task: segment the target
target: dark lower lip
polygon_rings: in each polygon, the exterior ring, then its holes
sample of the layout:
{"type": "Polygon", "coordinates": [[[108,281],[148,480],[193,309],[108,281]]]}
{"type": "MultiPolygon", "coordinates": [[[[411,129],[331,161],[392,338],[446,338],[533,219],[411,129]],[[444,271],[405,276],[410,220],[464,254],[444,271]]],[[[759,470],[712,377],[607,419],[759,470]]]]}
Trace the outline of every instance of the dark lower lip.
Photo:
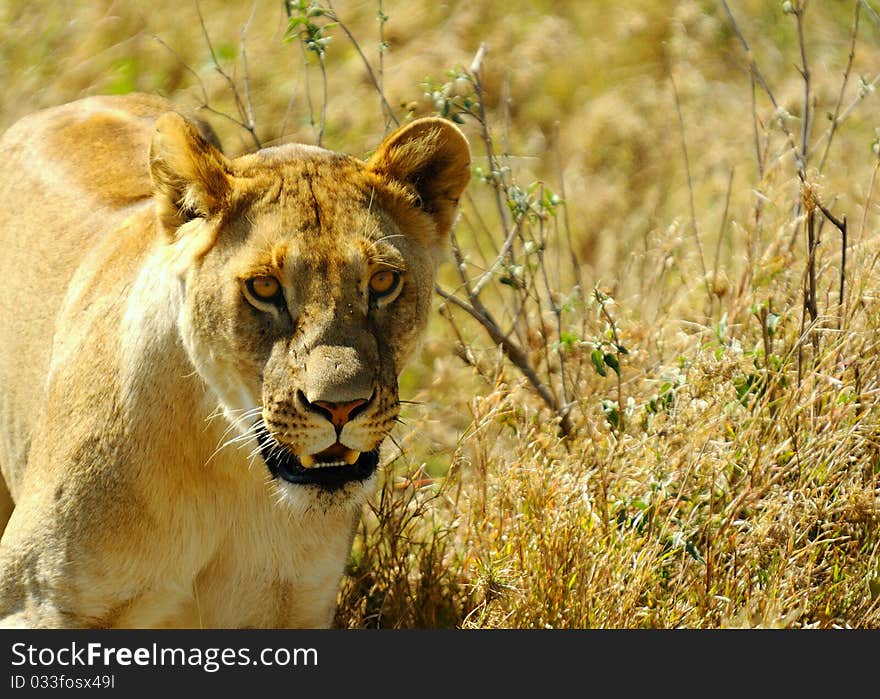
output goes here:
{"type": "Polygon", "coordinates": [[[367,480],[376,470],[379,459],[378,449],[362,453],[353,465],[304,468],[297,456],[277,443],[271,436],[261,420],[257,427],[257,437],[261,454],[272,475],[288,482],[300,485],[315,485],[327,490],[335,490],[351,482],[367,480]]]}

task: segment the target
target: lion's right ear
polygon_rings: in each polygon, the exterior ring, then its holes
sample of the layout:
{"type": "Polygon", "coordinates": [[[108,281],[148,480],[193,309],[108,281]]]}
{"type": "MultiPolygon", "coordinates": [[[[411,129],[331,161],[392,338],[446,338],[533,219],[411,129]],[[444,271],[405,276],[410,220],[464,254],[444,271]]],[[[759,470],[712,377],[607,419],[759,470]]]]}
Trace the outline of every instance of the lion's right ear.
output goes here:
{"type": "Polygon", "coordinates": [[[168,112],[159,117],[156,123],[149,154],[150,168],[159,219],[167,230],[174,230],[186,222],[197,217],[208,217],[217,212],[226,199],[231,188],[228,161],[223,154],[208,141],[191,122],[175,112],[168,112]]]}
{"type": "Polygon", "coordinates": [[[436,228],[434,238],[430,243],[437,244],[447,239],[458,204],[459,198],[470,180],[470,148],[464,135],[453,123],[439,118],[428,117],[415,120],[393,132],[382,143],[367,163],[369,169],[389,181],[403,185],[412,196],[412,201],[432,218],[436,228]]]}

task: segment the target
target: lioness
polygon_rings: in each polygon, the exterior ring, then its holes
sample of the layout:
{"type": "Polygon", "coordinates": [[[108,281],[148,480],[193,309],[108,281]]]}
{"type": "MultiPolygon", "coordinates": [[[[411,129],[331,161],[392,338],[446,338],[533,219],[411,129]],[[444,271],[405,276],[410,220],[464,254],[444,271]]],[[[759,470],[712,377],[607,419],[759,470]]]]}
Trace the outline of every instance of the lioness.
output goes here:
{"type": "Polygon", "coordinates": [[[284,145],[232,159],[222,155],[210,130],[174,112],[171,104],[154,96],[92,97],[21,119],[0,139],[0,329],[0,467],[3,475],[0,556],[0,616],[7,627],[323,627],[332,624],[337,592],[358,514],[374,480],[379,448],[398,416],[397,377],[426,326],[437,261],[471,170],[468,144],[458,128],[441,119],[417,119],[387,137],[367,162],[306,145],[284,145]]]}

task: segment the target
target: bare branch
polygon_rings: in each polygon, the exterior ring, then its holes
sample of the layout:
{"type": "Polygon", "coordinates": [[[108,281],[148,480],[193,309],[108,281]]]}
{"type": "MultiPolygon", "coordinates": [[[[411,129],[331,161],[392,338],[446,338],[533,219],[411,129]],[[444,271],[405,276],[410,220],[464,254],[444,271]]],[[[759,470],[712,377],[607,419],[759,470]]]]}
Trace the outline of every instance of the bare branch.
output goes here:
{"type": "Polygon", "coordinates": [[[347,26],[338,16],[331,2],[328,0],[327,5],[331,12],[327,16],[340,27],[345,34],[363,62],[367,73],[373,85],[380,97],[382,106],[395,125],[399,125],[399,120],[395,115],[392,108],[386,99],[382,85],[376,76],[369,61],[366,57],[357,41],[347,26]]]}
{"type": "Polygon", "coordinates": [[[844,301],[847,246],[847,225],[846,216],[839,220],[820,202],[816,202],[822,213],[841,233],[841,262],[839,276],[839,289],[838,330],[842,329],[844,301]]]}
{"type": "Polygon", "coordinates": [[[804,85],[804,90],[802,114],[802,132],[800,158],[802,167],[806,168],[808,161],[808,138],[810,129],[812,112],[810,103],[811,91],[811,76],[808,64],[806,52],[803,22],[808,0],[798,0],[792,5],[796,20],[798,40],[802,64],[800,70],[804,85]]]}
{"type": "Polygon", "coordinates": [[[688,189],[691,220],[691,225],[698,253],[704,283],[710,307],[712,303],[712,294],[709,282],[703,249],[698,230],[690,165],[686,142],[684,125],[679,95],[672,70],[671,61],[664,44],[664,56],[673,92],[678,123],[688,189]]]}
{"type": "Polygon", "coordinates": [[[818,169],[821,172],[826,162],[833,138],[836,132],[838,125],[838,119],[843,101],[845,92],[853,64],[858,33],[860,12],[862,4],[862,0],[856,0],[855,4],[854,17],[851,35],[850,48],[847,65],[845,69],[838,98],[831,119],[831,124],[830,129],[825,147],[818,169]]]}
{"type": "Polygon", "coordinates": [[[784,113],[759,68],[752,52],[729,7],[726,0],[720,0],[732,26],[745,52],[749,63],[750,71],[769,99],[773,107],[780,127],[787,138],[789,147],[794,153],[799,177],[803,182],[806,177],[804,170],[804,165],[792,134],[784,120],[784,113]]]}
{"type": "Polygon", "coordinates": [[[734,176],[736,169],[732,167],[730,173],[726,190],[725,201],[718,237],[716,242],[716,246],[713,263],[713,270],[712,274],[713,286],[716,282],[718,273],[721,246],[727,226],[728,214],[734,176]]]}
{"type": "Polygon", "coordinates": [[[247,111],[234,81],[222,67],[218,60],[209,34],[206,27],[201,9],[199,0],[195,0],[195,4],[204,39],[209,50],[215,69],[224,79],[227,83],[233,96],[239,116],[238,120],[218,112],[212,108],[208,110],[227,117],[246,130],[250,135],[256,148],[259,149],[261,145],[252,123],[248,121],[247,111]]]}
{"type": "Polygon", "coordinates": [[[501,267],[504,262],[504,258],[508,255],[516,238],[520,232],[526,217],[521,215],[507,235],[495,259],[485,272],[480,277],[476,282],[473,289],[473,293],[479,294],[497,270],[501,267]]]}
{"type": "MultiPolygon", "coordinates": [[[[181,66],[182,67],[193,76],[198,83],[202,94],[203,102],[203,106],[206,106],[208,102],[208,96],[206,88],[202,79],[198,72],[194,69],[182,59],[178,52],[165,42],[162,38],[157,35],[153,35],[152,38],[160,44],[176,58],[181,66]]],[[[237,120],[233,119],[237,124],[237,120]]]]}
{"type": "Polygon", "coordinates": [[[445,291],[440,286],[435,286],[435,290],[442,298],[466,312],[482,326],[492,340],[525,376],[542,399],[560,419],[560,428],[565,436],[572,434],[573,427],[568,415],[558,403],[549,390],[534,371],[522,349],[507,338],[492,318],[481,304],[472,305],[473,301],[479,299],[471,298],[472,303],[468,303],[445,291]]]}
{"type": "Polygon", "coordinates": [[[499,174],[499,169],[495,154],[493,141],[489,131],[485,108],[485,95],[483,89],[481,74],[482,63],[487,53],[487,45],[483,42],[476,53],[469,69],[474,82],[474,88],[479,104],[479,112],[480,134],[485,146],[490,174],[492,178],[493,188],[500,221],[505,231],[509,229],[508,214],[502,196],[502,191],[506,191],[506,186],[499,174]]]}
{"type": "Polygon", "coordinates": [[[202,103],[199,108],[229,121],[239,127],[249,131],[248,125],[237,118],[227,113],[215,108],[209,103],[209,99],[206,87],[198,72],[185,62],[176,51],[158,36],[153,35],[154,39],[179,60],[180,65],[196,79],[202,94],[202,103]]]}
{"type": "Polygon", "coordinates": [[[385,131],[387,132],[391,125],[399,123],[386,100],[384,92],[384,62],[385,53],[388,48],[388,44],[385,38],[385,24],[388,19],[384,12],[382,0],[377,0],[378,7],[377,12],[377,16],[379,23],[378,71],[378,75],[376,83],[380,99],[380,104],[383,114],[385,131]]]}
{"type": "Polygon", "coordinates": [[[242,59],[243,73],[244,104],[247,117],[248,128],[253,132],[255,124],[251,99],[250,94],[249,75],[246,46],[246,38],[255,14],[258,0],[254,0],[249,17],[240,32],[240,48],[242,59]]]}

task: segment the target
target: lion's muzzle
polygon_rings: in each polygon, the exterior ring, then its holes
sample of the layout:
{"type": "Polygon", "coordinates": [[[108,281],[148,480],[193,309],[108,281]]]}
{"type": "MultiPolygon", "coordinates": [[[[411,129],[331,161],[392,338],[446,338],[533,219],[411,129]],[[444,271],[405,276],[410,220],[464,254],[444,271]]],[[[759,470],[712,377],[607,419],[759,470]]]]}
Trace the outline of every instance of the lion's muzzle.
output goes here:
{"type": "Polygon", "coordinates": [[[256,427],[260,452],[271,474],[275,477],[294,484],[318,486],[326,490],[335,490],[350,482],[367,480],[375,471],[379,461],[379,447],[362,453],[347,449],[338,443],[318,454],[300,457],[278,442],[270,433],[261,420],[256,427]],[[331,458],[336,456],[334,450],[340,448],[344,452],[341,459],[330,461],[318,461],[319,457],[331,458]]]}

